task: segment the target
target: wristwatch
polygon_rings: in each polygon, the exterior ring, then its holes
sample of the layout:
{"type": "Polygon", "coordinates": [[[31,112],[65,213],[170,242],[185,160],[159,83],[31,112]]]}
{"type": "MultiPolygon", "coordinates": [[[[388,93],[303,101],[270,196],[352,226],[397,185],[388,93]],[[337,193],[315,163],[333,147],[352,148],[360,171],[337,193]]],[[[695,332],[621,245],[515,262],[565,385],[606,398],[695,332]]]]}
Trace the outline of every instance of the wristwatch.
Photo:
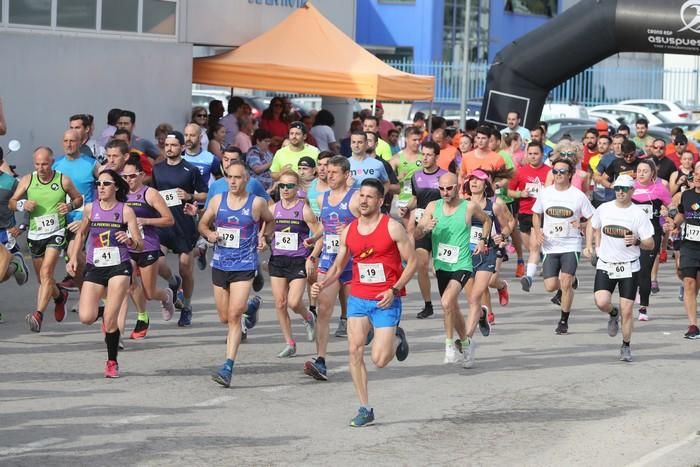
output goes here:
{"type": "Polygon", "coordinates": [[[391,290],[394,297],[398,297],[400,295],[400,291],[399,289],[395,287],[391,287],[390,290],[391,290]]]}

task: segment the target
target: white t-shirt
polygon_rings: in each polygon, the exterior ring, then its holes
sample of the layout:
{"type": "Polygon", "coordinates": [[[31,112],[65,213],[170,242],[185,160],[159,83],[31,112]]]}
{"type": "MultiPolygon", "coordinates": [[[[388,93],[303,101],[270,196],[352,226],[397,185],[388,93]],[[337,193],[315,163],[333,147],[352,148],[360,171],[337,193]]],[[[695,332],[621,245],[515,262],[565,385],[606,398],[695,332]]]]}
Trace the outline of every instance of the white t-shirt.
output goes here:
{"type": "Polygon", "coordinates": [[[600,264],[601,259],[606,264],[628,262],[632,263],[632,273],[640,270],[639,258],[640,246],[625,246],[624,235],[631,233],[641,240],[645,240],[654,236],[654,228],[647,215],[641,208],[634,204],[624,208],[617,207],[614,200],[602,204],[597,208],[591,220],[592,228],[601,229],[601,242],[597,252],[599,260],[597,268],[605,271],[605,264],[600,264]]]}
{"type": "Polygon", "coordinates": [[[542,250],[546,254],[557,253],[578,252],[582,251],[582,237],[578,228],[573,227],[572,222],[577,221],[581,218],[589,218],[594,214],[594,209],[587,197],[578,189],[570,186],[567,190],[561,191],[557,190],[554,185],[541,189],[532,210],[535,213],[540,214],[542,219],[542,229],[545,239],[542,250]]]}
{"type": "Polygon", "coordinates": [[[312,127],[310,131],[311,134],[314,138],[316,140],[318,149],[321,151],[329,150],[329,144],[336,142],[335,135],[333,131],[330,126],[324,125],[318,125],[312,127]]]}

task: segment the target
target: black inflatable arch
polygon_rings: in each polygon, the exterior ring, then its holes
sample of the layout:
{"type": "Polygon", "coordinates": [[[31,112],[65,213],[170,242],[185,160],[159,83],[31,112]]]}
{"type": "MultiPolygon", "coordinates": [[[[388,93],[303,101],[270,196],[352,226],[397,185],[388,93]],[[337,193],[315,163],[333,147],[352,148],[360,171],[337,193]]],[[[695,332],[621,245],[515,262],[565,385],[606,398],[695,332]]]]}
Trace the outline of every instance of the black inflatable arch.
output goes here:
{"type": "Polygon", "coordinates": [[[618,52],[644,52],[700,55],[700,0],[583,0],[549,22],[510,44],[499,53],[490,67],[480,116],[481,120],[505,126],[507,112],[515,110],[520,112],[523,126],[530,128],[538,122],[549,91],[589,67],[618,52]]]}

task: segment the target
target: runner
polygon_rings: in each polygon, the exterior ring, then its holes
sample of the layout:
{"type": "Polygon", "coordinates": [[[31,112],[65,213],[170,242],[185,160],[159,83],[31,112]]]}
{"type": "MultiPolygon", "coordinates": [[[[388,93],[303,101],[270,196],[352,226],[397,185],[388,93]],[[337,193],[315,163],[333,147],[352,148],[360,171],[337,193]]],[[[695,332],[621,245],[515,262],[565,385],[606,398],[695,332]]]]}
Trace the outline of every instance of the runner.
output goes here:
{"type": "Polygon", "coordinates": [[[129,258],[129,248],[139,252],[143,246],[143,242],[134,211],[126,205],[128,189],[127,183],[113,170],[107,169],[101,172],[95,184],[97,188],[97,201],[87,205],[72,249],[69,253],[70,260],[65,267],[71,276],[77,274],[77,254],[87,238],[86,250],[87,260],[79,302],[79,315],[81,323],[89,325],[94,323],[100,315],[99,309],[100,299],[106,297],[102,318],[104,326],[108,358],[105,365],[104,376],[108,378],[119,378],[119,368],[117,358],[119,348],[120,332],[118,325],[118,315],[121,307],[126,298],[131,280],[132,268],[129,258]]]}
{"type": "Polygon", "coordinates": [[[590,257],[595,253],[597,260],[594,287],[594,297],[596,305],[602,312],[608,314],[608,335],[614,338],[618,333],[621,315],[623,337],[620,352],[620,361],[632,361],[630,345],[633,327],[633,305],[637,291],[640,269],[640,248],[647,250],[654,248],[654,230],[646,213],[631,203],[634,190],[634,181],[629,175],[622,175],[615,180],[613,187],[617,200],[604,203],[596,209],[589,225],[584,255],[590,257]],[[617,285],[620,299],[619,308],[612,304],[612,295],[617,285]],[[596,245],[594,250],[593,245],[594,238],[596,245]]]}
{"type": "MultiPolygon", "coordinates": [[[[0,283],[7,281],[10,277],[14,277],[18,285],[24,285],[28,280],[28,269],[23,256],[17,245],[16,240],[22,233],[27,228],[22,225],[16,225],[14,213],[9,208],[8,204],[10,199],[17,188],[18,182],[15,177],[4,172],[0,172],[0,283]]],[[[2,322],[2,314],[0,311],[0,322],[2,322]]]]}
{"type": "Polygon", "coordinates": [[[399,326],[401,315],[401,296],[405,296],[405,286],[411,278],[415,270],[416,259],[411,241],[402,225],[380,211],[384,196],[384,185],[377,180],[369,178],[362,182],[359,192],[359,218],[351,222],[341,233],[339,251],[333,264],[326,272],[325,277],[313,286],[314,295],[319,295],[327,287],[334,287],[341,275],[345,273],[347,263],[352,259],[352,271],[351,294],[349,299],[348,334],[349,360],[350,371],[360,404],[359,412],[350,422],[350,426],[357,427],[366,426],[374,422],[374,410],[369,404],[367,382],[367,372],[364,361],[364,350],[369,341],[374,341],[372,348],[372,360],[377,368],[383,368],[396,356],[397,360],[404,361],[409,354],[409,346],[403,329],[399,326]],[[406,262],[406,267],[402,268],[402,260],[406,262]]]}
{"type": "Polygon", "coordinates": [[[310,207],[298,195],[300,176],[292,171],[285,171],[280,176],[278,185],[281,199],[269,208],[274,220],[274,240],[270,245],[272,253],[268,264],[277,317],[287,346],[276,356],[282,358],[291,357],[296,354],[296,343],[293,338],[291,323],[288,312],[289,307],[302,318],[309,342],[313,342],[315,338],[315,315],[306,309],[303,303],[303,297],[306,286],[307,270],[315,264],[316,258],[309,255],[309,250],[314,244],[309,238],[309,234],[318,231],[320,227],[310,207]]]}
{"type": "MultiPolygon", "coordinates": [[[[412,197],[407,206],[399,209],[399,216],[405,217],[405,211],[411,211],[408,233],[412,235],[415,229],[415,225],[420,221],[429,203],[440,199],[439,178],[448,171],[437,167],[440,151],[440,147],[436,142],[428,141],[423,144],[422,151],[422,170],[416,171],[411,178],[412,197]]],[[[432,249],[432,242],[430,232],[415,241],[416,265],[418,284],[424,303],[423,309],[415,317],[419,319],[426,319],[434,314],[431,296],[431,281],[429,276],[430,262],[430,256],[432,249]]]]}
{"type": "MultiPolygon", "coordinates": [[[[463,368],[470,368],[474,365],[475,345],[471,338],[481,316],[479,299],[470,301],[469,308],[468,325],[460,312],[458,300],[460,293],[473,273],[472,260],[472,252],[470,246],[472,219],[481,219],[483,231],[491,232],[491,220],[477,204],[460,199],[457,175],[448,172],[439,178],[440,200],[430,202],[416,228],[414,235],[416,239],[421,239],[424,235],[431,233],[432,248],[435,271],[444,315],[444,324],[446,335],[446,349],[444,363],[458,363],[460,360],[457,353],[458,347],[463,351],[463,368]],[[459,342],[455,341],[453,337],[454,330],[458,330],[459,342]]],[[[475,255],[485,253],[490,235],[482,235],[474,251],[475,255]]]]}
{"type": "Polygon", "coordinates": [[[422,137],[422,131],[416,127],[409,127],[405,130],[406,140],[406,146],[402,151],[392,157],[390,162],[401,184],[401,192],[398,197],[398,208],[406,207],[412,196],[412,188],[410,182],[413,173],[421,169],[421,154],[420,145],[422,137]]]}
{"type": "Polygon", "coordinates": [[[214,295],[217,311],[221,322],[228,325],[225,363],[212,377],[214,381],[225,387],[230,387],[234,364],[242,336],[242,318],[247,309],[247,301],[258,264],[258,249],[264,246],[264,239],[258,233],[258,226],[261,221],[266,223],[265,234],[269,236],[274,228],[274,219],[263,199],[247,192],[248,173],[244,164],[239,161],[234,161],[224,170],[229,183],[230,191],[226,194],[216,195],[210,202],[198,224],[199,233],[215,246],[211,264],[214,295]]]}
{"type": "Polygon", "coordinates": [[[179,276],[174,276],[167,265],[164,255],[159,261],[159,274],[166,280],[176,296],[181,282],[184,296],[178,326],[190,326],[192,317],[191,298],[194,287],[193,266],[193,251],[199,235],[193,218],[184,211],[183,204],[192,203],[201,202],[206,199],[208,188],[197,168],[183,159],[181,154],[184,146],[184,137],[180,132],[174,131],[166,137],[165,144],[166,160],[155,165],[153,171],[153,185],[160,193],[169,207],[175,221],[174,227],[159,228],[159,239],[162,251],[170,250],[178,255],[179,269],[179,276]]]}
{"type": "Polygon", "coordinates": [[[23,177],[8,204],[11,210],[29,212],[28,244],[39,286],[37,297],[37,309],[25,317],[31,331],[40,333],[43,320],[43,314],[49,302],[52,297],[55,303],[54,316],[57,322],[61,322],[65,317],[65,305],[69,294],[64,290],[58,290],[54,276],[55,266],[66,243],[66,225],[65,214],[82,206],[83,199],[69,178],[52,169],[54,159],[52,149],[41,145],[33,152],[34,172],[23,177]],[[66,202],[67,195],[70,201],[66,202]]]}
{"type": "MultiPolygon", "coordinates": [[[[138,156],[132,154],[121,172],[121,177],[128,183],[129,191],[126,204],[133,210],[137,218],[138,226],[142,234],[143,248],[136,250],[130,246],[129,251],[132,263],[132,268],[140,278],[140,283],[131,289],[131,296],[137,311],[137,321],[129,339],[141,339],[146,336],[150,321],[146,304],[147,300],[160,300],[164,320],[168,321],[172,318],[174,311],[174,298],[173,291],[169,288],[157,288],[158,267],[157,262],[161,254],[157,228],[166,228],[174,226],[174,219],[164,200],[156,190],[143,184],[144,173],[138,156]]],[[[122,317],[120,313],[120,329],[123,329],[126,311],[122,317]]]]}
{"type": "MultiPolygon", "coordinates": [[[[350,163],[346,157],[335,155],[328,161],[327,174],[327,183],[330,189],[318,197],[318,202],[321,207],[320,220],[323,226],[322,233],[314,235],[313,240],[316,244],[312,255],[316,256],[322,248],[318,270],[318,282],[324,283],[324,287],[318,296],[318,310],[316,326],[316,338],[317,358],[305,362],[304,373],[319,381],[327,381],[326,357],[329,332],[329,322],[341,289],[344,289],[347,296],[352,275],[352,262],[348,263],[336,280],[324,282],[328,270],[333,265],[339,251],[340,241],[340,235],[345,227],[353,221],[359,215],[357,190],[347,186],[350,175],[350,163]]],[[[341,318],[341,326],[346,330],[347,322],[341,318]]]]}
{"type": "Polygon", "coordinates": [[[568,320],[574,295],[573,286],[580,253],[582,249],[582,238],[579,229],[579,220],[583,218],[588,219],[593,215],[594,209],[586,196],[579,190],[570,184],[576,167],[567,159],[559,159],[554,164],[552,170],[555,177],[554,184],[541,190],[532,208],[533,214],[534,245],[541,246],[544,254],[543,267],[544,287],[549,292],[561,290],[561,317],[555,332],[559,334],[568,334],[568,320]]]}

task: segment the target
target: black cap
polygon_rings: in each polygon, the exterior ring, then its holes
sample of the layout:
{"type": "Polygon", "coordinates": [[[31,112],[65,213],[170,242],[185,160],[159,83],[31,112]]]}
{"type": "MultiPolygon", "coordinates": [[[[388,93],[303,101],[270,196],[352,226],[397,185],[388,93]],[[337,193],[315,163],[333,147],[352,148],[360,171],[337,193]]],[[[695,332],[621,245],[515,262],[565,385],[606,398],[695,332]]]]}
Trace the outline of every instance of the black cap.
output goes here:
{"type": "Polygon", "coordinates": [[[289,129],[295,128],[300,130],[305,134],[308,132],[307,128],[302,121],[294,121],[289,124],[289,129]]]}
{"type": "Polygon", "coordinates": [[[688,143],[688,140],[686,136],[682,134],[677,136],[676,135],[674,142],[677,145],[684,145],[688,143]]]}
{"type": "Polygon", "coordinates": [[[299,160],[298,165],[298,167],[304,167],[315,168],[316,166],[314,159],[308,156],[304,156],[299,160]]]}
{"type": "Polygon", "coordinates": [[[178,131],[172,131],[167,134],[166,138],[176,138],[178,141],[180,145],[184,145],[185,142],[184,137],[182,133],[178,131]]]}

